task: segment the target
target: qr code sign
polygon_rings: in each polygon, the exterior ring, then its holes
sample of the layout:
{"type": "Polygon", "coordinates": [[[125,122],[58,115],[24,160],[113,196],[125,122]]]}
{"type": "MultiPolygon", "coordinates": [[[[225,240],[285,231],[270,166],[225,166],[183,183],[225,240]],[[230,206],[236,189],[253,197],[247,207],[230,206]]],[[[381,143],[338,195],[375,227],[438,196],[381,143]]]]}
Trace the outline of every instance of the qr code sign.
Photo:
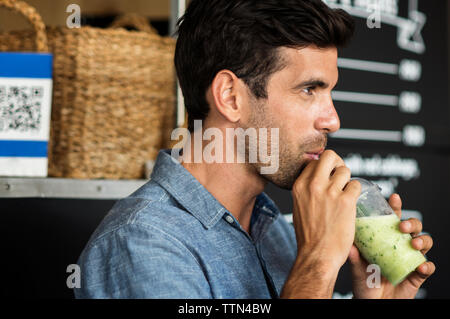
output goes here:
{"type": "Polygon", "coordinates": [[[36,176],[43,177],[47,176],[51,106],[52,102],[52,67],[53,55],[46,53],[12,52],[0,52],[0,176],[27,176],[32,177],[36,176]]]}
{"type": "Polygon", "coordinates": [[[41,86],[10,86],[0,85],[0,132],[14,131],[19,132],[39,131],[41,129],[42,119],[43,92],[44,88],[41,86]]]}
{"type": "Polygon", "coordinates": [[[52,91],[52,79],[0,78],[0,140],[48,140],[50,124],[51,103],[52,91]]]}

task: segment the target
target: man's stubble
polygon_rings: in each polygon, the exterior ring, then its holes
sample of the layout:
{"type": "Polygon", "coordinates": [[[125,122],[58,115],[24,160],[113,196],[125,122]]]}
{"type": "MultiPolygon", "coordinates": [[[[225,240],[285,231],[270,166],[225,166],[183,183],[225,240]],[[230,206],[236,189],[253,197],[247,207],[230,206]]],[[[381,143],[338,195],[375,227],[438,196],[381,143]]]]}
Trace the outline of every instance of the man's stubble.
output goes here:
{"type": "MultiPolygon", "coordinates": [[[[267,166],[271,163],[248,163],[254,172],[267,181],[272,183],[281,188],[291,190],[295,182],[305,168],[311,161],[305,158],[305,153],[322,147],[325,148],[327,144],[327,134],[320,134],[313,137],[309,137],[305,138],[301,141],[295,141],[295,137],[290,137],[297,132],[289,132],[288,128],[277,121],[268,111],[268,105],[264,103],[262,99],[259,100],[253,99],[251,115],[247,125],[242,129],[255,128],[258,133],[258,146],[260,141],[259,130],[261,128],[267,129],[267,141],[261,141],[266,144],[269,156],[273,147],[278,147],[278,170],[272,174],[261,174],[261,167],[267,166]],[[279,128],[279,137],[278,141],[271,139],[271,128],[279,128]],[[276,142],[279,145],[271,145],[276,142]]],[[[249,159],[249,144],[246,142],[246,158],[249,159]]]]}

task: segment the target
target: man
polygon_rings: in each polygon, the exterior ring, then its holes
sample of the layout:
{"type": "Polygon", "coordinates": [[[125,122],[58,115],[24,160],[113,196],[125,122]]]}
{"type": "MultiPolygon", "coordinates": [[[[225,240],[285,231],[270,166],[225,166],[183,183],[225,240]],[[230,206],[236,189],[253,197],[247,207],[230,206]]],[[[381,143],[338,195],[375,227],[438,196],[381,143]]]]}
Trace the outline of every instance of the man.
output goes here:
{"type": "MultiPolygon", "coordinates": [[[[350,172],[340,157],[331,150],[325,150],[328,134],[339,130],[340,122],[331,98],[331,91],[338,81],[337,49],[346,43],[355,29],[351,17],[342,10],[332,10],[319,0],[193,0],[179,25],[175,62],[189,117],[189,135],[181,157],[171,156],[171,151],[162,151],[159,155],[150,181],[133,194],[117,203],[92,236],[79,260],[82,275],[81,288],[75,290],[76,297],[84,298],[331,298],[339,268],[349,259],[353,276],[353,293],[355,298],[413,298],[421,285],[436,267],[430,262],[424,263],[402,283],[394,287],[383,278],[381,288],[369,288],[366,284],[366,264],[353,244],[355,226],[356,202],[361,186],[357,181],[350,181],[350,172]],[[257,134],[271,155],[278,154],[275,159],[250,161],[251,146],[237,152],[234,143],[238,135],[227,135],[227,129],[260,129],[277,128],[280,136],[257,134]],[[287,223],[275,205],[262,191],[268,182],[292,190],[294,227],[287,223]],[[214,129],[214,139],[218,146],[210,155],[215,156],[222,151],[232,155],[233,161],[190,160],[209,147],[203,138],[199,147],[194,134],[206,135],[207,129],[214,129]],[[261,173],[263,168],[275,161],[277,169],[269,174],[261,173]],[[202,121],[199,127],[194,120],[202,121]]],[[[418,236],[412,240],[413,247],[425,253],[433,246],[430,236],[418,236]]],[[[401,224],[400,231],[416,235],[421,232],[422,226],[417,219],[411,219],[401,224]]],[[[389,202],[398,215],[401,210],[401,201],[398,195],[392,195],[389,202]]]]}

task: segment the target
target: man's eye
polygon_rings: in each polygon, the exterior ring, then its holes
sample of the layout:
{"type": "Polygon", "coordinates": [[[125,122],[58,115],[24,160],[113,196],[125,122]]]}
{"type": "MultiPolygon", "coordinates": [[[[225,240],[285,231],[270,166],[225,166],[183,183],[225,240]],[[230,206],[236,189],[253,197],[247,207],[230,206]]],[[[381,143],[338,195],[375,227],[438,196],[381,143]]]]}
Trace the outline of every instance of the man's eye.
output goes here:
{"type": "Polygon", "coordinates": [[[316,87],[306,87],[308,88],[304,88],[303,91],[305,93],[308,95],[312,95],[315,88],[316,87]]]}

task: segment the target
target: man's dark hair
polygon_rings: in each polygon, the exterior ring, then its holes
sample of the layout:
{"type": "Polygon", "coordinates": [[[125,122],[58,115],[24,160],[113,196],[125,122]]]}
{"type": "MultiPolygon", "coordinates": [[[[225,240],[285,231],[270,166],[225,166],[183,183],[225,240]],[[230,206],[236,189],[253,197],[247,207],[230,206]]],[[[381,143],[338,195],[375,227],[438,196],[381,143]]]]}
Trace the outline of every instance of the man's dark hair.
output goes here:
{"type": "Polygon", "coordinates": [[[322,48],[334,47],[338,48],[344,46],[354,33],[354,22],[350,15],[343,10],[330,8],[321,0],[193,0],[188,7],[185,14],[178,23],[178,38],[175,55],[175,64],[188,115],[188,129],[193,131],[193,121],[197,119],[204,120],[209,112],[209,106],[206,100],[206,92],[218,72],[224,69],[230,70],[247,85],[256,98],[267,98],[266,85],[270,76],[284,67],[278,55],[278,48],[287,47],[300,49],[312,45],[322,48]]]}

